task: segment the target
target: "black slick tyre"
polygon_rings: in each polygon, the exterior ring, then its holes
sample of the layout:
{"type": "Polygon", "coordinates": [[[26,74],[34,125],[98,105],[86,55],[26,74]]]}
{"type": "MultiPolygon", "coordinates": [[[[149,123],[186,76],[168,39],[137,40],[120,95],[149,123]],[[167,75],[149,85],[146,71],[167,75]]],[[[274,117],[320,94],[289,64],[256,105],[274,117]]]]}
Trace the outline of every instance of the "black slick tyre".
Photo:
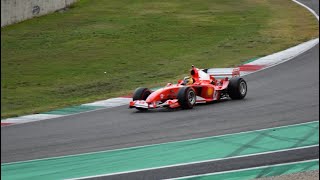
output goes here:
{"type": "Polygon", "coordinates": [[[239,77],[234,77],[229,80],[229,84],[227,89],[229,97],[234,100],[237,100],[242,99],[246,96],[247,92],[247,84],[245,80],[243,78],[239,77]]]}
{"type": "Polygon", "coordinates": [[[149,95],[151,94],[151,91],[147,88],[140,87],[136,89],[133,94],[133,101],[138,100],[146,100],[149,95]]]}
{"type": "Polygon", "coordinates": [[[194,90],[190,87],[182,87],[178,92],[178,97],[177,95],[178,101],[182,109],[192,109],[193,107],[196,103],[196,94],[194,90]]]}
{"type": "MultiPolygon", "coordinates": [[[[133,94],[133,101],[138,100],[146,100],[147,98],[151,93],[151,92],[148,88],[140,87],[136,89],[133,94]]],[[[135,108],[141,111],[144,111],[149,110],[145,108],[141,108],[137,107],[135,108]]]]}

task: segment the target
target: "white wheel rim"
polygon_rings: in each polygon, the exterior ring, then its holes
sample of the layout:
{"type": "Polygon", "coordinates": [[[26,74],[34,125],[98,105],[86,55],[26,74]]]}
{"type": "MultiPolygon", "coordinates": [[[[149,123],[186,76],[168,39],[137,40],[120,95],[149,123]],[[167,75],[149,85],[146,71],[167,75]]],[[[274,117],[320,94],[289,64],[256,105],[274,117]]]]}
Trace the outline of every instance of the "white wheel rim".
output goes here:
{"type": "Polygon", "coordinates": [[[189,91],[188,96],[188,101],[191,103],[189,104],[194,104],[196,100],[194,91],[189,91]]]}
{"type": "Polygon", "coordinates": [[[240,84],[240,91],[241,95],[245,95],[247,90],[247,88],[246,83],[242,81],[240,84]]]}

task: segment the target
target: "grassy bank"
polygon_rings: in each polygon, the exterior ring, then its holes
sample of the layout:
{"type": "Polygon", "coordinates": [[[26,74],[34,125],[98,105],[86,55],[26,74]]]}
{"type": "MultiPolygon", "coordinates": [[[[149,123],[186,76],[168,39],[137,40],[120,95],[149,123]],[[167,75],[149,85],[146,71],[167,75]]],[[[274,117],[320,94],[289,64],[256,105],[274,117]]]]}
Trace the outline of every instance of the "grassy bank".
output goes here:
{"type": "Polygon", "coordinates": [[[308,11],[289,0],[152,0],[131,1],[127,0],[81,0],[66,12],[56,13],[15,24],[1,29],[1,118],[25,114],[36,113],[67,106],[128,94],[139,86],[149,87],[163,85],[167,82],[174,82],[178,77],[182,77],[193,64],[199,67],[232,67],[252,58],[269,54],[314,38],[318,36],[318,23],[308,11]]]}

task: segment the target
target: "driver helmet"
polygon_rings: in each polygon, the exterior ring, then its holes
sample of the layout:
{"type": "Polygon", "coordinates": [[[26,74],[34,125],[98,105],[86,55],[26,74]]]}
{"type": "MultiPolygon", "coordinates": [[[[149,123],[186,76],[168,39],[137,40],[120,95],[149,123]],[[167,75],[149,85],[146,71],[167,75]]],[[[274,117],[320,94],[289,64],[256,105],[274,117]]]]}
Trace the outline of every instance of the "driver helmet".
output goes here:
{"type": "Polygon", "coordinates": [[[184,85],[188,85],[193,84],[194,81],[192,77],[188,76],[186,77],[184,77],[183,82],[184,85]]]}

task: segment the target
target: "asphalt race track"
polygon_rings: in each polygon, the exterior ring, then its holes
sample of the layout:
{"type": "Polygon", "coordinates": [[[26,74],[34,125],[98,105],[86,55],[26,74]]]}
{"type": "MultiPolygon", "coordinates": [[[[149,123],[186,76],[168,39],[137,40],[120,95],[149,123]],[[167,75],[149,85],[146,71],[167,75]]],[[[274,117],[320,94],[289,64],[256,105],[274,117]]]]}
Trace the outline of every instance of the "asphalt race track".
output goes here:
{"type": "MultiPolygon", "coordinates": [[[[245,76],[248,86],[248,94],[244,100],[236,101],[229,100],[212,104],[200,105],[191,110],[154,110],[146,112],[138,112],[134,109],[128,109],[128,106],[123,106],[63,117],[44,121],[40,121],[1,128],[1,163],[21,161],[42,158],[90,152],[175,141],[254,130],[319,120],[319,44],[313,48],[299,56],[282,64],[245,76]]],[[[319,157],[319,147],[314,147],[306,149],[289,152],[285,155],[276,153],[247,159],[238,159],[236,163],[227,160],[222,162],[227,169],[218,169],[217,171],[243,168],[266,164],[292,162],[298,160],[314,159],[319,157]]],[[[207,164],[203,163],[188,167],[182,167],[169,168],[164,172],[143,172],[121,175],[112,178],[122,178],[149,177],[151,173],[153,178],[168,178],[209,172],[210,166],[215,166],[214,162],[207,164]],[[180,168],[178,172],[176,168],[180,168]]],[[[299,0],[309,6],[319,13],[319,0],[299,0]]]]}

